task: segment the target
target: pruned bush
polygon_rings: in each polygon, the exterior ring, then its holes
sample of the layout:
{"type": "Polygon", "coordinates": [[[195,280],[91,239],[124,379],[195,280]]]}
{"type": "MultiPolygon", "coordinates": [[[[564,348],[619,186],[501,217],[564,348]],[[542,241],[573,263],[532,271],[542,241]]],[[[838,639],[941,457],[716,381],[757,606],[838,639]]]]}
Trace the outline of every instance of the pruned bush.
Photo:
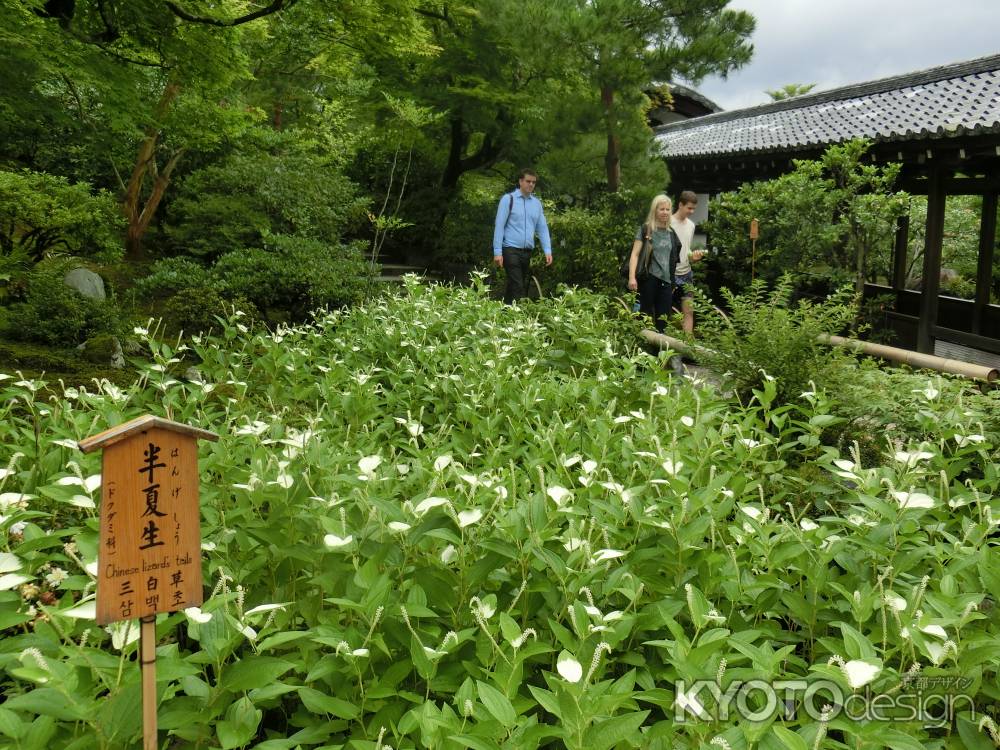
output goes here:
{"type": "Polygon", "coordinates": [[[114,303],[108,300],[90,299],[64,283],[64,278],[67,267],[65,263],[44,263],[37,266],[28,277],[25,301],[9,306],[6,335],[15,340],[37,342],[63,346],[77,345],[97,333],[118,333],[121,326],[119,313],[114,303]]]}
{"type": "Polygon", "coordinates": [[[175,257],[159,260],[154,264],[149,275],[139,280],[134,288],[138,296],[153,299],[165,299],[186,290],[209,288],[214,282],[208,269],[193,259],[186,257],[175,257]]]}
{"type": "Polygon", "coordinates": [[[498,203],[503,194],[511,189],[498,178],[470,174],[463,176],[456,194],[452,200],[441,232],[441,236],[433,255],[433,265],[438,268],[456,265],[484,266],[492,261],[492,238],[498,203]]]}
{"type": "Polygon", "coordinates": [[[314,141],[304,139],[298,132],[255,131],[243,151],[232,154],[218,163],[195,171],[180,183],[178,195],[172,203],[167,231],[173,245],[188,254],[213,259],[234,248],[259,247],[262,239],[270,234],[295,235],[328,242],[337,242],[349,224],[360,219],[366,200],[358,195],[357,187],[342,174],[343,154],[330,152],[314,141]]]}
{"type": "MultiPolygon", "coordinates": [[[[542,269],[541,251],[533,256],[534,273],[547,296],[553,293],[561,283],[606,292],[620,292],[619,267],[631,245],[636,226],[642,221],[641,200],[627,190],[601,198],[593,205],[556,206],[546,200],[545,214],[553,245],[553,266],[542,269]]],[[[434,261],[439,268],[454,264],[484,267],[492,263],[492,241],[498,203],[510,187],[493,178],[470,176],[464,177],[459,191],[450,206],[434,261]]]]}
{"type": "Polygon", "coordinates": [[[202,333],[218,327],[220,317],[226,316],[234,309],[239,310],[246,314],[245,322],[251,323],[259,319],[259,314],[254,304],[240,297],[230,299],[224,298],[217,289],[210,286],[182,289],[166,300],[162,310],[162,316],[168,334],[193,334],[202,333]]]}
{"type": "Polygon", "coordinates": [[[287,311],[293,319],[302,321],[311,310],[321,307],[345,307],[360,302],[369,286],[373,269],[366,262],[358,245],[330,245],[308,238],[273,235],[267,238],[265,248],[254,248],[230,252],[220,258],[210,271],[224,297],[231,299],[239,297],[250,301],[263,312],[277,310],[287,311]]]}
{"type": "Polygon", "coordinates": [[[642,220],[637,217],[633,221],[605,207],[594,209],[571,207],[553,213],[548,223],[553,237],[554,250],[551,271],[539,275],[544,289],[549,292],[560,283],[583,287],[602,292],[621,292],[621,280],[619,272],[622,260],[631,247],[635,228],[642,220]]]}

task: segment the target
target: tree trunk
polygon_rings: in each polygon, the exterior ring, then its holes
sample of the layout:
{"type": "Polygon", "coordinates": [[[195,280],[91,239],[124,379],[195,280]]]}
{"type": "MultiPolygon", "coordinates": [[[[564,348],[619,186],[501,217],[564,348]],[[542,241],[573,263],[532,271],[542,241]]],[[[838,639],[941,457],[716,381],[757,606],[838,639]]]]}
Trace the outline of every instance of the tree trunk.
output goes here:
{"type": "Polygon", "coordinates": [[[185,149],[180,149],[172,155],[162,173],[158,175],[155,154],[160,134],[159,124],[180,92],[180,85],[176,83],[168,83],[161,96],[154,114],[154,122],[146,131],[138,151],[135,164],[127,186],[123,202],[123,211],[128,222],[126,240],[126,256],[131,260],[142,258],[142,239],[151,221],[170,179],[170,174],[185,149]],[[142,202],[142,192],[147,174],[152,175],[154,179],[152,193],[144,206],[142,202]]]}
{"type": "Polygon", "coordinates": [[[455,187],[462,172],[461,164],[462,156],[467,140],[464,131],[464,124],[460,116],[451,118],[450,129],[449,150],[447,162],[441,180],[441,187],[450,189],[455,187]]]}
{"type": "MultiPolygon", "coordinates": [[[[475,153],[471,154],[467,157],[463,157],[464,151],[468,143],[468,136],[465,130],[464,122],[460,116],[454,116],[451,121],[451,133],[448,158],[441,180],[441,187],[450,191],[456,187],[459,179],[465,172],[490,166],[496,162],[502,151],[501,139],[496,138],[490,134],[486,134],[480,146],[475,153]]],[[[501,112],[497,117],[502,123],[506,119],[501,112]]]]}
{"type": "Polygon", "coordinates": [[[855,291],[858,296],[863,295],[865,281],[866,277],[867,255],[867,247],[864,235],[860,227],[855,220],[851,220],[851,235],[854,248],[855,278],[855,291]]]}
{"type": "Polygon", "coordinates": [[[601,87],[601,98],[605,113],[607,138],[607,146],[605,158],[606,175],[609,192],[618,192],[621,180],[620,165],[620,139],[615,128],[614,99],[614,91],[608,84],[601,87]]]}

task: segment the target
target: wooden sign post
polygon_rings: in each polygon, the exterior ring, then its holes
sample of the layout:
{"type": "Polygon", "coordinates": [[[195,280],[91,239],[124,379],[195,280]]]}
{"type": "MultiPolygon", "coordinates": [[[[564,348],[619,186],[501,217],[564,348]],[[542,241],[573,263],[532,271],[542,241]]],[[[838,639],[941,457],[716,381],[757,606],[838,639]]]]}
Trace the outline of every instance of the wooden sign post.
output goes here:
{"type": "Polygon", "coordinates": [[[750,225],[749,236],[752,242],[751,276],[751,281],[753,281],[755,277],[756,242],[759,236],[759,224],[757,218],[752,218],[750,225]]]}
{"type": "Polygon", "coordinates": [[[144,737],[144,750],[157,750],[155,654],[155,615],[200,605],[203,601],[200,546],[199,478],[197,466],[197,439],[218,440],[214,433],[152,416],[144,416],[80,441],[79,448],[86,453],[103,448],[97,595],[97,623],[102,625],[121,620],[139,619],[144,737]]]}

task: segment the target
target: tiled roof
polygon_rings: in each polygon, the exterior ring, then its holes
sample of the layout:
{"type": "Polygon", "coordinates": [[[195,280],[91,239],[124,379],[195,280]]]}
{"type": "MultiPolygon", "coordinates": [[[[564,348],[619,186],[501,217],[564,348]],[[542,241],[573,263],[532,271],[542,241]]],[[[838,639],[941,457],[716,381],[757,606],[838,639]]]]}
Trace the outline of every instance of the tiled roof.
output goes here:
{"type": "Polygon", "coordinates": [[[751,154],[802,150],[862,137],[878,141],[906,141],[1000,132],[1000,54],[973,60],[793,98],[745,109],[713,114],[663,126],[657,130],[656,139],[665,158],[693,158],[701,156],[751,154]]]}
{"type": "Polygon", "coordinates": [[[686,97],[702,105],[707,109],[714,113],[721,112],[722,108],[716,103],[694,89],[678,83],[671,82],[667,84],[674,96],[686,97]]]}

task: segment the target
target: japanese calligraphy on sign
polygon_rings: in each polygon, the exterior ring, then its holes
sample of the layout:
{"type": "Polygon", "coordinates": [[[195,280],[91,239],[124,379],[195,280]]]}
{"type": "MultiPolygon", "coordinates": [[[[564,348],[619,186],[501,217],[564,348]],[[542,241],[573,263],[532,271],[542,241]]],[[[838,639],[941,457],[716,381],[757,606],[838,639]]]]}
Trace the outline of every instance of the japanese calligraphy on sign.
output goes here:
{"type": "Polygon", "coordinates": [[[175,611],[203,603],[200,549],[199,478],[197,468],[197,438],[217,439],[214,434],[154,417],[143,417],[79,443],[83,451],[103,448],[97,599],[97,620],[99,624],[175,611]]]}

